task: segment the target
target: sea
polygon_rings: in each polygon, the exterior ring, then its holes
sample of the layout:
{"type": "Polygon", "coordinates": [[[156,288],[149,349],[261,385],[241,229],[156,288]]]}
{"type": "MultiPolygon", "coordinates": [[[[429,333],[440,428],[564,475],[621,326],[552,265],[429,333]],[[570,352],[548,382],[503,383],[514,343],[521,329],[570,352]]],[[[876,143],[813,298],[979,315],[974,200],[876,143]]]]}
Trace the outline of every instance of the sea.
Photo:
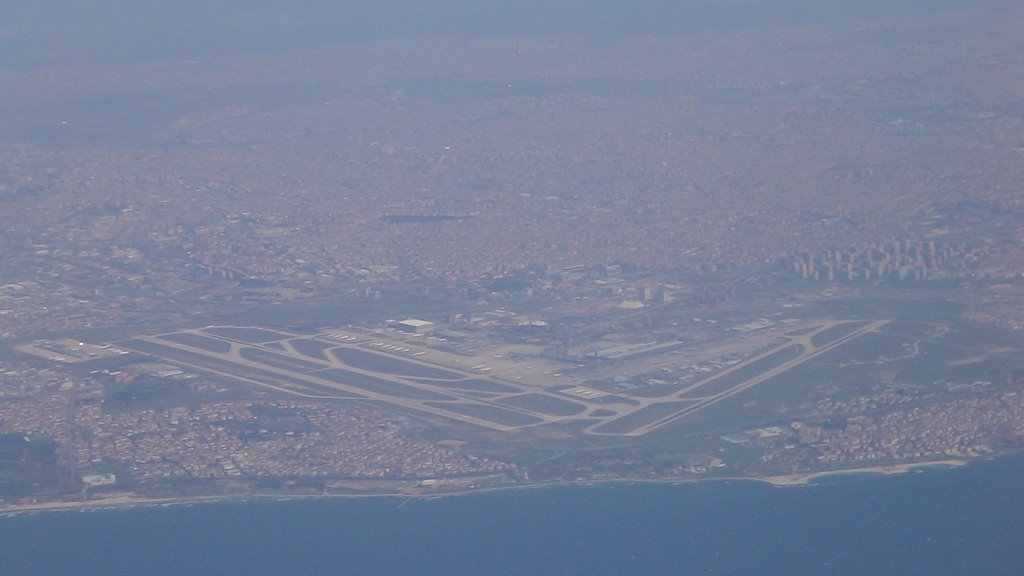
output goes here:
{"type": "Polygon", "coordinates": [[[739,575],[1024,576],[1024,456],[1017,455],[950,469],[931,468],[898,476],[846,475],[826,477],[807,487],[775,487],[759,482],[729,481],[681,484],[626,483],[564,486],[470,494],[425,500],[395,498],[259,500],[36,513],[0,517],[0,574],[21,576],[194,575],[739,575]]]}

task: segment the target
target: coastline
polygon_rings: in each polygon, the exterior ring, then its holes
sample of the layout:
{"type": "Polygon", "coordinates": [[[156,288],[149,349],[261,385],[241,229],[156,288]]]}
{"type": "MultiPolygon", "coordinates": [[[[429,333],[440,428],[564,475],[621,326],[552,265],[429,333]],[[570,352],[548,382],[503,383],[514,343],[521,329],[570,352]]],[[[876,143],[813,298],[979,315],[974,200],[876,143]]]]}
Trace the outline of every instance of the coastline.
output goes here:
{"type": "Polygon", "coordinates": [[[867,466],[863,467],[831,470],[785,475],[769,476],[756,479],[778,487],[799,486],[809,485],[815,480],[832,476],[855,475],[899,475],[929,468],[956,468],[968,465],[975,460],[948,459],[913,463],[867,466]]]}
{"type": "Polygon", "coordinates": [[[86,511],[104,509],[186,505],[208,503],[257,500],[264,501],[283,501],[303,499],[350,499],[389,498],[409,500],[428,500],[476,494],[568,486],[581,486],[607,484],[688,484],[718,482],[760,482],[779,488],[810,486],[816,480],[833,476],[854,475],[899,475],[931,468],[958,468],[979,461],[996,459],[1007,454],[983,459],[949,459],[885,465],[877,465],[783,475],[763,476],[727,476],[700,478],[608,478],[543,482],[436,492],[387,492],[360,494],[248,494],[150,498],[139,496],[119,496],[82,501],[60,501],[0,506],[0,518],[12,516],[51,512],[86,511]]]}

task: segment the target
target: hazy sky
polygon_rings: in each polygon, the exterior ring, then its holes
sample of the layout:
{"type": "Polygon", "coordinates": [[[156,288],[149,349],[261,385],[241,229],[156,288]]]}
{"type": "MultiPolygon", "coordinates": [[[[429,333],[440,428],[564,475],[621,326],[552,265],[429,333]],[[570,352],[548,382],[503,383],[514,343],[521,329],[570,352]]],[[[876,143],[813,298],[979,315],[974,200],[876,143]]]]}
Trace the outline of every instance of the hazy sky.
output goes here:
{"type": "Polygon", "coordinates": [[[945,0],[572,0],[554,4],[548,0],[384,0],[376,2],[345,2],[262,0],[235,1],[167,0],[45,0],[0,3],[0,67],[21,67],[63,63],[188,58],[227,51],[276,51],[350,40],[418,36],[525,35],[567,33],[603,38],[635,34],[689,34],[713,29],[882,17],[932,11],[952,5],[980,4],[945,0]]]}

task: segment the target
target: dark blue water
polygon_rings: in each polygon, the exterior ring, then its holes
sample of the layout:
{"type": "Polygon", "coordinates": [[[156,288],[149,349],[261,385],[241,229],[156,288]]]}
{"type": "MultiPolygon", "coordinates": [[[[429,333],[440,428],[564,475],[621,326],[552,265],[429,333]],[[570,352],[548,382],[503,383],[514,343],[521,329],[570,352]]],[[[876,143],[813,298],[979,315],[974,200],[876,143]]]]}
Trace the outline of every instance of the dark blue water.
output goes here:
{"type": "Polygon", "coordinates": [[[169,575],[283,574],[606,575],[886,575],[1021,576],[1024,572],[1024,457],[1012,457],[953,470],[936,470],[897,477],[843,478],[812,487],[778,489],[755,483],[710,483],[698,485],[628,485],[550,488],[407,502],[391,499],[229,503],[44,514],[0,518],[0,574],[93,575],[124,574],[169,575]]]}

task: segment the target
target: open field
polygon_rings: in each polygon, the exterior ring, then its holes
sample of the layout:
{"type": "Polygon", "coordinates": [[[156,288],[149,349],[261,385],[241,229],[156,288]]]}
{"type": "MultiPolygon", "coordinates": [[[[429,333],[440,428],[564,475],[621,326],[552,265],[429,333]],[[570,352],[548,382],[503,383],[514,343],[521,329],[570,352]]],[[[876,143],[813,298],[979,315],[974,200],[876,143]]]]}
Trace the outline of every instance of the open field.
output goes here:
{"type": "Polygon", "coordinates": [[[722,390],[716,387],[711,394],[703,397],[693,404],[682,408],[673,414],[644,426],[630,430],[632,435],[641,435],[647,433],[681,418],[736,395],[778,376],[818,356],[852,341],[865,334],[872,333],[885,325],[887,321],[873,321],[826,343],[815,345],[812,338],[820,332],[812,332],[801,336],[793,337],[791,343],[760,355],[714,377],[690,387],[684,392],[690,394],[704,387],[707,382],[716,380],[726,374],[744,370],[751,364],[769,359],[769,363],[764,370],[759,370],[749,378],[742,380],[735,385],[722,390]],[[790,357],[795,346],[800,346],[800,353],[790,357]],[[775,361],[784,359],[780,364],[775,361]]]}

